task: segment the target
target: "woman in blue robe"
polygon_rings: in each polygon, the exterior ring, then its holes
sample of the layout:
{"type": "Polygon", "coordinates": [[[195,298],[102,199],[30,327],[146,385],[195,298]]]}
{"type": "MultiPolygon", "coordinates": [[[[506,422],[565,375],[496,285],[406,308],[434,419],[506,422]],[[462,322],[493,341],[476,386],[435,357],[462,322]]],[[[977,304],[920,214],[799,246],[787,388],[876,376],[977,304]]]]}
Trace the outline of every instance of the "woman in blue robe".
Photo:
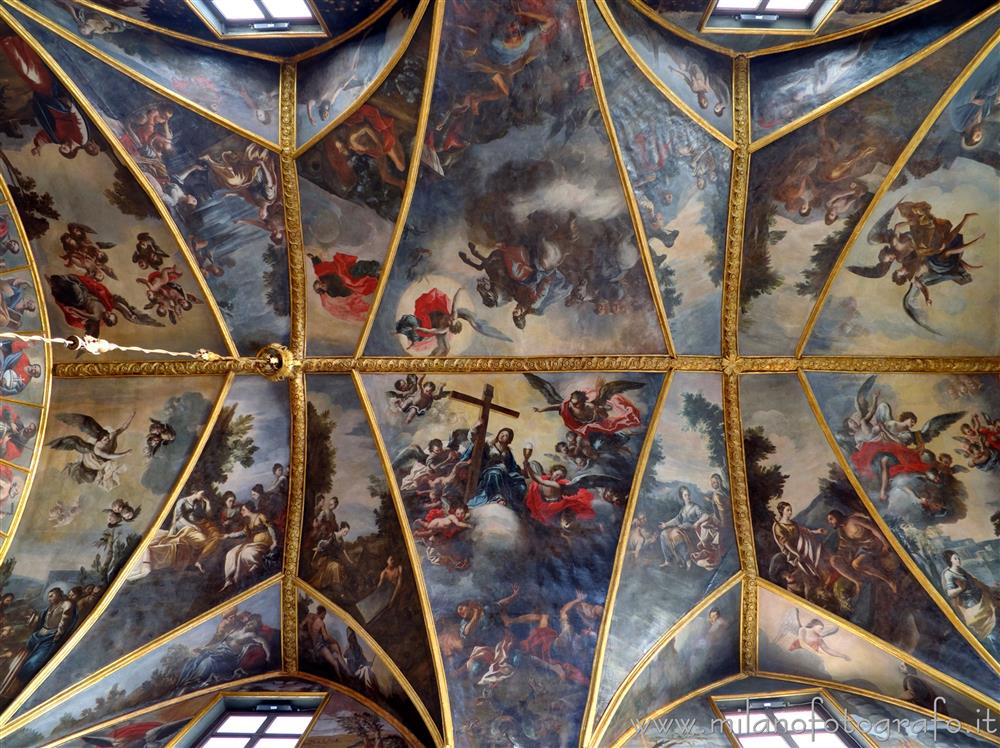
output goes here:
{"type": "MultiPolygon", "coordinates": [[[[510,447],[515,433],[509,428],[502,428],[492,441],[485,445],[483,455],[477,491],[468,503],[469,507],[481,506],[490,503],[496,503],[517,508],[523,501],[527,485],[510,447]]],[[[469,445],[461,457],[461,462],[471,459],[473,445],[469,445]]]]}

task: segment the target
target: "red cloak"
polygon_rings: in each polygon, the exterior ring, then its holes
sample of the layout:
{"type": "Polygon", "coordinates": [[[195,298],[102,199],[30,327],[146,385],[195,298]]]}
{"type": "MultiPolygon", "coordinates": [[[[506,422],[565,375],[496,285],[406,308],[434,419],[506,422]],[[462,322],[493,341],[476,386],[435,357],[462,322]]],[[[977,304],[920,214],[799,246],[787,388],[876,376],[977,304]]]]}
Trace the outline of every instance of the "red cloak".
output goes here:
{"type": "Polygon", "coordinates": [[[330,259],[313,264],[313,270],[317,278],[332,275],[337,276],[345,287],[353,293],[344,297],[331,297],[326,294],[321,294],[321,304],[334,318],[346,320],[364,321],[370,306],[366,298],[375,292],[379,278],[370,276],[353,277],[350,272],[359,259],[355,256],[337,252],[330,259]]]}
{"type": "MultiPolygon", "coordinates": [[[[100,282],[86,275],[74,275],[98,300],[106,311],[111,311],[115,308],[112,293],[100,282]]],[[[82,316],[72,307],[67,306],[57,301],[60,308],[63,312],[66,323],[73,327],[85,330],[88,319],[82,316]]]]}
{"type": "MultiPolygon", "coordinates": [[[[561,404],[559,412],[567,428],[582,436],[588,436],[592,433],[616,433],[626,429],[635,428],[641,426],[641,419],[639,410],[632,402],[622,395],[616,394],[610,397],[608,401],[609,409],[606,417],[598,421],[584,423],[576,419],[569,407],[569,400],[565,401],[561,404]]],[[[586,393],[588,400],[592,402],[597,397],[597,392],[589,389],[586,393]]]]}
{"type": "MultiPolygon", "coordinates": [[[[589,490],[582,488],[571,494],[565,494],[559,499],[555,501],[546,501],[542,495],[540,485],[534,481],[530,481],[525,497],[525,505],[532,517],[543,524],[547,524],[566,510],[572,511],[578,519],[589,520],[597,516],[592,507],[594,496],[589,490]]],[[[565,479],[558,479],[559,485],[566,485],[570,482],[565,479]]],[[[553,480],[547,475],[543,475],[542,480],[553,480]]]]}
{"type": "Polygon", "coordinates": [[[879,471],[875,464],[881,456],[886,455],[895,458],[896,463],[888,467],[889,476],[893,477],[901,473],[923,473],[931,469],[932,465],[923,462],[920,458],[919,452],[896,442],[885,440],[865,442],[861,448],[852,454],[850,458],[859,475],[865,478],[878,478],[879,471]]]}

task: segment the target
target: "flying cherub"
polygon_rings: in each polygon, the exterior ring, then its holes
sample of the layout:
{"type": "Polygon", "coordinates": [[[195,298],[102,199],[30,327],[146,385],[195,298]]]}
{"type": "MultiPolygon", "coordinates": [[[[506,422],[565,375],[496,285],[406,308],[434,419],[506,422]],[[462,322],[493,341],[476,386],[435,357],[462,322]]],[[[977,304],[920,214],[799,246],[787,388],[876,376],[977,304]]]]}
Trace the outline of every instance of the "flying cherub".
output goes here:
{"type": "Polygon", "coordinates": [[[118,526],[124,522],[131,522],[141,513],[141,506],[134,507],[124,500],[120,498],[116,498],[112,503],[111,507],[103,511],[108,515],[107,522],[107,528],[113,528],[118,526]]]}
{"type": "MultiPolygon", "coordinates": [[[[412,389],[405,389],[410,387],[411,381],[408,377],[405,383],[401,380],[397,380],[396,385],[404,384],[405,393],[396,393],[394,403],[397,409],[405,415],[405,422],[410,423],[418,416],[422,416],[426,414],[434,402],[448,396],[451,392],[446,390],[444,385],[438,385],[433,382],[426,381],[426,375],[420,375],[412,384],[412,389]]],[[[394,393],[389,393],[391,398],[394,393]]]]}
{"type": "Polygon", "coordinates": [[[48,520],[53,527],[61,527],[70,524],[75,518],[80,510],[80,497],[78,496],[68,505],[59,499],[49,510],[48,515],[48,520]]]}
{"type": "Polygon", "coordinates": [[[77,460],[68,464],[64,469],[77,483],[94,483],[109,491],[119,484],[118,474],[125,468],[117,462],[133,450],[118,451],[118,437],[128,429],[135,415],[134,411],[114,430],[107,430],[91,416],[77,413],[57,414],[58,420],[78,430],[81,434],[58,437],[48,442],[47,446],[60,450],[74,451],[78,453],[77,460]]]}
{"type": "Polygon", "coordinates": [[[161,447],[168,445],[174,441],[176,437],[175,430],[168,424],[160,421],[156,419],[150,418],[150,424],[146,438],[146,443],[142,453],[148,458],[152,458],[161,447]]]}
{"type": "Polygon", "coordinates": [[[794,608],[794,623],[787,615],[781,633],[789,633],[795,638],[788,647],[789,651],[794,651],[800,649],[807,649],[818,655],[826,655],[830,657],[850,661],[851,657],[834,649],[825,640],[839,631],[839,627],[832,624],[828,626],[820,618],[812,618],[803,625],[798,608],[794,608]]]}

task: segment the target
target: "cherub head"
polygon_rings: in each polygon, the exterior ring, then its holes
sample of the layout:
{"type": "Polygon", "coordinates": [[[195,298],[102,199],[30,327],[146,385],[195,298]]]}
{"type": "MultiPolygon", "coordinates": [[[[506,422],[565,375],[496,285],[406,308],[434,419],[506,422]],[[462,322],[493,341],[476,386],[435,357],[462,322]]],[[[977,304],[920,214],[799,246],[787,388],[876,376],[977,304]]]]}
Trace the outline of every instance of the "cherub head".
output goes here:
{"type": "Polygon", "coordinates": [[[900,422],[906,425],[911,430],[915,428],[918,420],[916,414],[910,411],[902,412],[899,417],[900,422]]]}

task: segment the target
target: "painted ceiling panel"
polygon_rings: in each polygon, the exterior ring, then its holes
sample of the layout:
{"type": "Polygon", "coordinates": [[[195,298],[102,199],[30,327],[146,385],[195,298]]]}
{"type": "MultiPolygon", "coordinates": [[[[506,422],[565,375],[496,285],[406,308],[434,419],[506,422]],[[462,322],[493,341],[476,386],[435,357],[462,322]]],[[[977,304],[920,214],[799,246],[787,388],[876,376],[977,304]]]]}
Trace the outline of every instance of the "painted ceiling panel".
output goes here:
{"type": "Polygon", "coordinates": [[[673,375],[656,426],[650,451],[633,510],[627,549],[621,561],[596,705],[600,717],[614,692],[643,655],[705,596],[730,579],[739,569],[727,482],[729,475],[724,437],[721,377],[717,374],[680,372],[673,375]]]}
{"type": "Polygon", "coordinates": [[[740,631],[740,599],[742,584],[729,585],[722,593],[707,597],[699,607],[698,614],[667,640],[659,642],[659,646],[638,672],[633,672],[627,690],[618,694],[605,718],[606,723],[597,727],[595,745],[610,746],[636,726],[637,722],[665,706],[722,678],[736,674],[739,669],[740,631]]]}
{"type": "Polygon", "coordinates": [[[462,456],[472,451],[469,433],[480,417],[480,407],[452,397],[423,404],[415,393],[401,397],[392,377],[372,375],[363,379],[387,451],[394,455],[414,443],[432,452],[424,463],[429,482],[412,477],[420,471],[397,464],[395,475],[413,535],[423,557],[422,568],[446,671],[456,735],[470,735],[482,723],[544,742],[577,740],[596,640],[626,497],[662,377],[635,373],[622,377],[593,373],[545,375],[459,375],[435,382],[437,394],[445,389],[475,398],[492,393],[494,405],[508,410],[493,413],[485,427],[489,446],[480,480],[467,482],[462,456]],[[538,697],[537,709],[526,713],[517,728],[503,719],[529,683],[538,697]],[[579,397],[585,393],[589,402],[603,401],[607,409],[602,419],[586,424],[579,397]],[[554,720],[545,704],[559,700],[562,719],[554,720]]]}
{"type": "MultiPolygon", "coordinates": [[[[307,351],[312,355],[341,355],[353,353],[369,312],[402,203],[411,157],[417,144],[417,127],[433,24],[433,12],[423,12],[420,24],[404,52],[381,85],[367,99],[354,101],[344,123],[317,133],[319,139],[297,159],[303,216],[304,244],[312,269],[306,273],[312,285],[306,305],[307,351]]],[[[410,273],[417,279],[423,271],[415,265],[410,273]]]]}
{"type": "Polygon", "coordinates": [[[687,110],[694,113],[711,128],[729,139],[733,138],[732,99],[732,61],[725,56],[691,43],[657,25],[637,11],[628,0],[602,0],[596,4],[608,13],[620,28],[628,45],[632,47],[650,70],[687,110]]]}
{"type": "MultiPolygon", "coordinates": [[[[59,335],[86,334],[100,335],[119,344],[159,347],[160,327],[171,326],[175,344],[193,349],[226,350],[220,330],[185,257],[134,178],[116,157],[74,99],[31,47],[4,24],[0,77],[5,87],[2,159],[7,181],[45,284],[45,295],[53,332],[59,335]],[[135,257],[150,256],[161,269],[174,268],[184,286],[163,288],[166,276],[149,266],[135,269],[138,277],[129,282],[126,246],[136,246],[135,257]],[[56,124],[55,113],[67,109],[71,123],[56,124]]],[[[56,356],[67,357],[69,353],[58,348],[56,356]]]]}
{"type": "MultiPolygon", "coordinates": [[[[601,13],[590,5],[590,17],[604,85],[619,144],[644,227],[676,353],[718,355],[720,348],[721,320],[721,286],[725,249],[725,224],[728,208],[731,151],[662,94],[624,50],[601,13]]],[[[682,57],[688,50],[673,51],[674,57],[682,57]]]]}
{"type": "Polygon", "coordinates": [[[102,380],[105,390],[97,391],[85,380],[57,380],[53,385],[48,422],[31,442],[45,440],[37,470],[41,490],[26,499],[3,567],[4,589],[14,592],[21,614],[8,613],[17,623],[4,639],[16,650],[25,645],[34,631],[25,614],[36,608],[50,613],[54,637],[33,641],[23,658],[10,661],[0,695],[6,706],[85,621],[109,587],[120,584],[119,574],[168,499],[179,489],[178,481],[210,418],[222,385],[220,377],[102,380]],[[160,444],[154,452],[150,447],[159,437],[160,444]],[[53,600],[52,588],[60,590],[53,600]]]}
{"type": "Polygon", "coordinates": [[[759,589],[759,665],[761,672],[807,679],[818,683],[843,684],[867,690],[901,702],[906,702],[932,713],[936,696],[944,697],[943,707],[948,715],[973,726],[986,705],[995,710],[995,701],[986,697],[979,701],[957,683],[929,674],[915,666],[913,661],[888,652],[873,644],[871,639],[855,629],[836,624],[817,610],[778,590],[762,585],[759,589]]]}
{"type": "Polygon", "coordinates": [[[948,606],[929,597],[874,520],[870,510],[854,490],[812,415],[805,396],[794,374],[777,377],[757,375],[744,380],[741,394],[745,403],[754,403],[753,411],[744,412],[745,444],[752,518],[761,576],[947,673],[989,691],[998,689],[997,677],[947,620],[948,606]]]}
{"type": "MultiPolygon", "coordinates": [[[[269,341],[286,342],[288,338],[288,286],[284,215],[276,154],[263,146],[207,120],[147,88],[27,18],[22,22],[58,61],[98,111],[171,214],[196,257],[239,349],[250,356],[269,341]],[[243,261],[263,256],[264,263],[243,261]]],[[[154,288],[168,282],[184,284],[165,264],[145,279],[154,288]]],[[[182,310],[194,300],[188,298],[188,304],[179,302],[174,314],[183,319],[182,310]]]]}
{"type": "Polygon", "coordinates": [[[168,91],[201,108],[210,117],[219,117],[272,143],[278,140],[278,102],[279,66],[272,62],[222,53],[165,36],[120,20],[90,8],[56,0],[28,0],[24,4],[46,20],[54,31],[64,30],[87,49],[126,68],[128,72],[168,91]]]}
{"type": "Polygon", "coordinates": [[[169,637],[161,646],[152,649],[110,671],[94,684],[69,697],[8,739],[13,746],[39,745],[31,742],[37,734],[50,741],[84,731],[90,726],[118,715],[152,705],[163,700],[202,690],[207,686],[275,670],[280,667],[280,616],[279,587],[273,584],[238,600],[232,605],[197,624],[169,637]]]}
{"type": "Polygon", "coordinates": [[[636,730],[636,734],[630,737],[623,745],[629,748],[645,748],[650,745],[661,745],[666,746],[676,744],[696,745],[700,748],[731,748],[732,745],[723,730],[712,730],[711,725],[716,716],[707,697],[696,697],[667,712],[662,723],[653,721],[636,730]]]}
{"type": "Polygon", "coordinates": [[[982,58],[957,89],[886,192],[872,209],[832,284],[807,351],[819,353],[860,353],[877,351],[892,355],[990,355],[1000,351],[1000,316],[963,313],[967,310],[1000,308],[1000,264],[997,249],[1000,233],[995,207],[1000,199],[1000,130],[992,106],[984,108],[1000,84],[1000,52],[994,39],[992,50],[982,58]]]}
{"type": "Polygon", "coordinates": [[[750,355],[790,355],[805,343],[799,340],[811,310],[839,256],[891,168],[919,132],[920,120],[929,115],[952,81],[976,55],[998,27],[995,13],[917,64],[752,154],[740,297],[743,314],[740,329],[741,352],[750,355]]]}
{"type": "Polygon", "coordinates": [[[440,168],[420,171],[404,231],[364,350],[373,355],[527,355],[665,351],[664,336],[601,115],[583,42],[571,0],[539,4],[527,17],[519,37],[507,37],[511,3],[491,5],[487,15],[462,3],[447,4],[426,140],[440,168]]]}
{"type": "MultiPolygon", "coordinates": [[[[0,354],[0,728],[2,747],[160,748],[197,707],[233,689],[248,694],[306,691],[327,700],[307,746],[727,746],[722,732],[685,733],[660,718],[710,721],[714,696],[838,690],[858,713],[926,716],[936,697],[974,733],[983,709],[1000,710],[1000,483],[997,474],[1000,265],[997,260],[997,2],[845,0],[815,37],[698,33],[705,0],[662,0],[659,15],[639,0],[321,0],[331,38],[217,40],[181,0],[0,0],[0,332],[42,336],[3,339],[0,354]],[[76,353],[44,338],[86,333],[142,349],[76,353]]],[[[927,745],[926,734],[887,739],[891,748],[927,745]]],[[[944,745],[980,744],[971,732],[944,745]]]]}
{"type": "Polygon", "coordinates": [[[371,642],[363,632],[359,634],[357,624],[320,597],[313,595],[308,589],[299,589],[298,595],[299,665],[302,670],[343,685],[384,705],[426,745],[432,740],[428,729],[431,724],[412,697],[412,688],[398,677],[398,671],[381,651],[372,647],[371,642]]]}
{"type": "Polygon", "coordinates": [[[405,50],[427,7],[427,3],[405,0],[377,22],[352,39],[328,53],[308,60],[299,68],[296,94],[297,100],[297,134],[299,146],[311,141],[327,126],[342,119],[358,99],[365,98],[370,87],[379,83],[405,50]]]}
{"type": "Polygon", "coordinates": [[[303,548],[299,563],[299,576],[358,622],[379,643],[415,689],[435,724],[441,726],[439,693],[430,655],[432,649],[423,626],[417,624],[422,618],[421,603],[401,525],[367,419],[350,375],[309,377],[308,384],[306,493],[304,508],[303,548]]]}
{"type": "Polygon", "coordinates": [[[14,715],[19,716],[118,658],[223,603],[231,597],[279,573],[286,531],[287,472],[290,432],[287,385],[254,377],[235,378],[210,434],[176,500],[130,564],[124,582],[73,650],[14,715]]]}
{"type": "Polygon", "coordinates": [[[989,623],[992,612],[984,605],[981,590],[995,585],[1000,577],[1000,563],[997,559],[1000,481],[995,450],[1000,394],[996,377],[958,377],[939,375],[880,375],[876,377],[813,374],[809,376],[823,413],[852,472],[888,528],[913,559],[932,589],[936,590],[994,659],[1000,658],[1000,645],[989,623]],[[899,448],[915,441],[920,449],[899,448]],[[887,433],[887,440],[877,440],[878,433],[887,433]]]}

